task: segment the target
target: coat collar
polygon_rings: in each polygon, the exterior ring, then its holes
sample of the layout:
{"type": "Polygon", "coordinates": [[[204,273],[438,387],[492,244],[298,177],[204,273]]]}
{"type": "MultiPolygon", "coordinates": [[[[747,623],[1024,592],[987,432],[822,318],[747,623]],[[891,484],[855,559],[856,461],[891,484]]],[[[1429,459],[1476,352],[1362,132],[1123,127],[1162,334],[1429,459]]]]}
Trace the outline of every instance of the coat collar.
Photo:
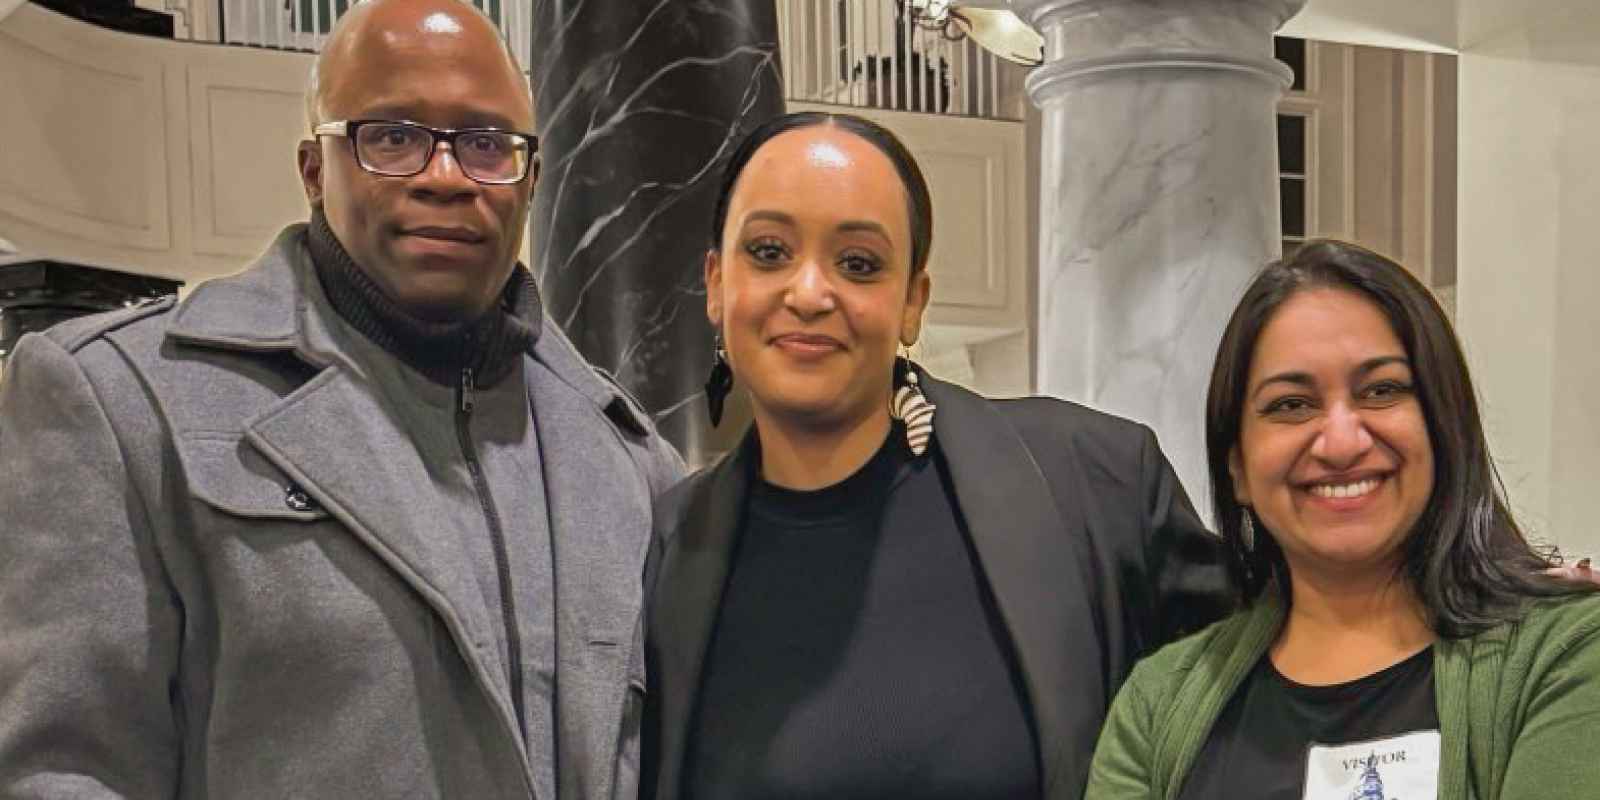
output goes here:
{"type": "MultiPolygon", "coordinates": [[[[298,223],[286,227],[253,265],[234,275],[205,282],[196,287],[174,313],[166,336],[190,346],[251,352],[292,352],[306,362],[320,368],[348,359],[325,333],[325,318],[335,314],[317,281],[308,246],[308,224],[298,223]]],[[[541,320],[532,355],[547,366],[551,372],[602,410],[614,424],[639,436],[654,430],[645,411],[614,383],[591,367],[540,306],[535,309],[541,320]]]]}
{"type": "MultiPolygon", "coordinates": [[[[1049,798],[1077,797],[1083,788],[1062,777],[1086,775],[1096,731],[1080,731],[1072,709],[1088,701],[1101,714],[1107,704],[1100,660],[1086,656],[1098,635],[1085,590],[1090,559],[1080,500],[1082,486],[1051,485],[1014,428],[981,396],[922,374],[922,386],[937,408],[934,434],[947,465],[960,511],[1019,658],[1035,722],[1043,781],[1049,798]]],[[[677,798],[702,669],[737,541],[744,500],[760,453],[752,430],[739,448],[689,484],[674,531],[663,545],[654,574],[668,576],[651,586],[652,663],[659,742],[651,760],[657,799],[677,798]]]]}
{"type": "Polygon", "coordinates": [[[301,223],[285,227],[262,255],[248,268],[234,275],[205,282],[193,289],[173,314],[167,333],[168,338],[188,344],[223,349],[269,352],[296,350],[302,341],[299,311],[306,293],[301,284],[313,275],[305,246],[307,225],[301,223]]]}

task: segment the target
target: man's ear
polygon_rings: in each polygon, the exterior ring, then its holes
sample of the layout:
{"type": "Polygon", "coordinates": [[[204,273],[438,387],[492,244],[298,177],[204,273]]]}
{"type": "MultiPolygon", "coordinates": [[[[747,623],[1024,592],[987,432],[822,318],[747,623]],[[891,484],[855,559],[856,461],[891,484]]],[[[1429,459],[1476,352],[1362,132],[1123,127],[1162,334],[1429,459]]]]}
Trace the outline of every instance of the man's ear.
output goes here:
{"type": "Polygon", "coordinates": [[[320,208],[323,195],[323,160],[319,141],[313,139],[300,141],[297,150],[298,170],[308,202],[314,208],[320,208]]]}
{"type": "Polygon", "coordinates": [[[1228,453],[1228,469],[1233,486],[1236,501],[1245,506],[1251,505],[1249,490],[1247,482],[1245,478],[1238,446],[1236,444],[1228,453]]]}
{"type": "Polygon", "coordinates": [[[703,268],[706,291],[706,313],[713,328],[720,330],[722,325],[723,304],[722,293],[722,273],[719,252],[714,249],[708,249],[705,256],[703,268]]]}
{"type": "Polygon", "coordinates": [[[919,338],[925,312],[931,297],[931,277],[926,267],[916,271],[909,281],[907,299],[902,318],[901,343],[908,347],[915,345],[919,338]]]}

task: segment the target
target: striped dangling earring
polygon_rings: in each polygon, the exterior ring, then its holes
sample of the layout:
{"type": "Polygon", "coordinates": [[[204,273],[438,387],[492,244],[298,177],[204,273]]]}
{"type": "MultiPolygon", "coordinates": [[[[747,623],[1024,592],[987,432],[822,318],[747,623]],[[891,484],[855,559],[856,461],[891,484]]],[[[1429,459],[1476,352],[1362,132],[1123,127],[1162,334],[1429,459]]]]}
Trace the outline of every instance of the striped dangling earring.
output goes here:
{"type": "Polygon", "coordinates": [[[921,390],[917,374],[910,361],[903,357],[897,357],[894,368],[894,382],[895,386],[890,414],[905,425],[907,444],[914,456],[920,456],[925,453],[934,430],[934,418],[936,406],[927,399],[921,390]]]}

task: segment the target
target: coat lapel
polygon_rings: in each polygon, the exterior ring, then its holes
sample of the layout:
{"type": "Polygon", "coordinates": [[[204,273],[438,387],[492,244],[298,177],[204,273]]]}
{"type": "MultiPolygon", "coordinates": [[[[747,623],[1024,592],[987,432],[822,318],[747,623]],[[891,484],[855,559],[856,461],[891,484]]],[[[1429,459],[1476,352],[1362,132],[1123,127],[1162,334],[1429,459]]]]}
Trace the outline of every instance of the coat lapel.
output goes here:
{"type": "MultiPolygon", "coordinates": [[[[314,378],[246,423],[245,439],[405,580],[438,614],[494,706],[507,736],[521,742],[514,710],[493,658],[495,611],[485,607],[473,567],[459,549],[438,544],[481,534],[481,510],[469,502],[471,517],[447,503],[405,501],[437,483],[408,432],[370,388],[363,365],[350,357],[344,336],[315,277],[306,244],[305,225],[287,228],[251,270],[198,287],[176,314],[168,336],[187,345],[247,352],[292,354],[318,371],[314,378]]],[[[540,448],[555,571],[558,795],[562,797],[610,797],[633,643],[640,617],[640,577],[649,537],[651,491],[632,456],[650,430],[631,405],[592,371],[558,329],[546,322],[536,339],[529,368],[528,390],[540,448]],[[620,442],[624,429],[639,442],[620,442]]],[[[526,750],[518,747],[530,780],[526,750]]]]}
{"type": "Polygon", "coordinates": [[[329,314],[305,246],[306,225],[288,226],[251,268],[235,276],[204,283],[175,312],[167,337],[189,346],[242,352],[293,354],[317,373],[308,382],[245,421],[244,439],[379,557],[427,603],[443,622],[459,652],[487,696],[506,734],[519,742],[514,710],[496,671],[500,668],[486,653],[494,652],[493,622],[477,588],[475,574],[458,550],[437,545],[480,532],[451,514],[450,504],[406,501],[434,483],[413,442],[341,350],[323,315],[329,314]]]}
{"type": "Polygon", "coordinates": [[[463,528],[446,504],[405,502],[434,483],[407,433],[397,427],[389,410],[365,387],[344,370],[332,366],[246,424],[245,439],[341,523],[405,580],[441,618],[466,662],[492,701],[507,735],[520,742],[512,706],[484,653],[493,651],[494,633],[470,564],[464,563],[459,550],[437,545],[481,532],[463,528]]]}
{"type": "Polygon", "coordinates": [[[935,437],[947,463],[959,507],[1020,662],[1036,725],[1046,798],[1078,797],[1083,788],[1073,780],[1087,775],[1100,720],[1107,706],[1101,660],[1094,657],[1098,635],[1089,600],[1089,548],[1078,486],[1051,486],[1018,433],[986,399],[923,374],[922,383],[936,408],[935,437]]]}
{"type": "Polygon", "coordinates": [[[650,613],[651,701],[657,708],[658,751],[646,764],[659,770],[659,775],[644,774],[644,780],[655,783],[653,796],[662,799],[678,797],[692,716],[697,703],[702,668],[720,605],[735,547],[755,452],[754,433],[747,434],[743,444],[706,473],[695,479],[681,515],[676,516],[677,529],[663,551],[652,573],[671,575],[670,581],[651,586],[650,613]]]}
{"type": "Polygon", "coordinates": [[[641,579],[649,537],[651,492],[603,410],[618,398],[584,365],[563,363],[562,354],[546,351],[546,339],[556,334],[548,327],[535,354],[546,368],[530,371],[528,385],[538,436],[551,533],[556,593],[557,772],[560,798],[610,797],[623,712],[630,679],[628,671],[641,611],[641,579]]]}

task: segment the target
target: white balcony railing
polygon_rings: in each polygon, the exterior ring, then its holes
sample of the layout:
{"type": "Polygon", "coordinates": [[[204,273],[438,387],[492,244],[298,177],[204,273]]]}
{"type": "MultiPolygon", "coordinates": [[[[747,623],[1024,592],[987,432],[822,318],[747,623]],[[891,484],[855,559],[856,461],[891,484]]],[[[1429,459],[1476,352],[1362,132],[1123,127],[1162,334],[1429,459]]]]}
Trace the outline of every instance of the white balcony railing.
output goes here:
{"type": "MultiPolygon", "coordinates": [[[[318,52],[335,22],[354,4],[351,0],[168,0],[169,6],[181,3],[186,6],[204,3],[215,16],[215,21],[202,30],[197,26],[189,32],[193,38],[233,45],[306,52],[318,52]]],[[[527,65],[530,42],[531,0],[465,0],[483,10],[499,27],[520,64],[527,65]]]]}
{"type": "MultiPolygon", "coordinates": [[[[911,17],[906,3],[893,0],[776,0],[786,99],[797,101],[999,119],[1021,119],[1023,108],[1021,87],[1025,69],[993,56],[967,39],[952,42],[938,32],[920,27],[911,17]]],[[[339,17],[352,5],[351,0],[165,0],[167,9],[178,17],[178,35],[196,40],[291,51],[316,52],[339,17]]],[[[531,0],[463,0],[480,7],[499,27],[520,64],[529,64],[531,0]]]]}
{"type": "Polygon", "coordinates": [[[1022,83],[1027,69],[998,58],[965,38],[954,42],[937,31],[919,26],[910,13],[909,4],[892,0],[777,0],[785,90],[787,99],[851,106],[1003,119],[1022,119],[1022,83]]]}

